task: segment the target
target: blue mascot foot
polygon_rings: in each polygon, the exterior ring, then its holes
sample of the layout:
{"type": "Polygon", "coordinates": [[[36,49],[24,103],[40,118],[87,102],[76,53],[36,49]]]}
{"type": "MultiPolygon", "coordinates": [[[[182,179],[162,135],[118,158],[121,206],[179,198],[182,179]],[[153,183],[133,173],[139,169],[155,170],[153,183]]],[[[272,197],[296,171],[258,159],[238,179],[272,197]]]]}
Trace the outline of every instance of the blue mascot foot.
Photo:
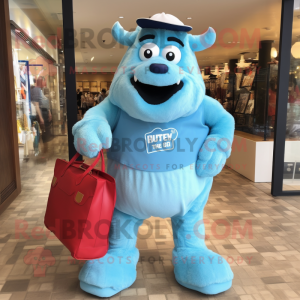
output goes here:
{"type": "Polygon", "coordinates": [[[105,297],[110,297],[120,292],[112,288],[100,288],[96,286],[92,285],[90,285],[82,281],[80,281],[80,286],[82,290],[86,292],[94,295],[100,297],[107,298],[105,297]]]}
{"type": "Polygon", "coordinates": [[[232,285],[233,274],[229,265],[226,260],[219,255],[206,248],[195,249],[187,248],[173,249],[173,260],[175,276],[178,283],[187,288],[195,290],[208,295],[215,295],[228,290],[232,285]]]}
{"type": "Polygon", "coordinates": [[[109,250],[107,254],[102,258],[86,262],[79,274],[80,285],[81,289],[88,293],[101,297],[110,297],[131,286],[136,279],[136,265],[138,261],[139,254],[137,249],[135,248],[129,251],[117,251],[109,250]]]}

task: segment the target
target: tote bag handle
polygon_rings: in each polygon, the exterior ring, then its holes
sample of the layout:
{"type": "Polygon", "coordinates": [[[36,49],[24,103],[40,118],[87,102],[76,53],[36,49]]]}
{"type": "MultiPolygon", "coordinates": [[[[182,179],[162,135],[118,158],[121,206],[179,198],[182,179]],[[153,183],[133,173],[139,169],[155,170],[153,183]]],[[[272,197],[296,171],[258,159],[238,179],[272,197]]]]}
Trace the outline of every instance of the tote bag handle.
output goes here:
{"type": "MultiPolygon", "coordinates": [[[[92,171],[92,170],[96,165],[99,161],[101,157],[102,158],[101,171],[104,172],[105,172],[105,161],[104,159],[103,148],[99,153],[94,161],[90,166],[83,174],[76,184],[77,185],[79,184],[88,173],[92,171]]],[[[62,173],[61,176],[62,177],[70,166],[73,164],[80,155],[78,152],[77,152],[69,162],[62,173]]]]}

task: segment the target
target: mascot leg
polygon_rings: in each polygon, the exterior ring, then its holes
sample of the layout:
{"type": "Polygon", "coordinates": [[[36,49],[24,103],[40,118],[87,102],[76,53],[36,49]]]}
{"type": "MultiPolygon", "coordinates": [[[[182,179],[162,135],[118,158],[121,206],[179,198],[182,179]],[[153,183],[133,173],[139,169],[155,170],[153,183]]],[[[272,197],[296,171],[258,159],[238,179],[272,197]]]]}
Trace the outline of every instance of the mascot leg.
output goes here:
{"type": "Polygon", "coordinates": [[[208,198],[213,179],[207,178],[207,183],[204,190],[193,203],[191,209],[183,216],[178,216],[172,217],[172,223],[175,247],[173,251],[173,260],[175,276],[178,283],[185,287],[198,291],[204,294],[212,295],[220,293],[229,289],[232,284],[233,274],[229,265],[226,260],[219,255],[208,249],[205,245],[205,230],[203,220],[203,210],[208,198]]]}
{"type": "Polygon", "coordinates": [[[109,297],[132,285],[136,279],[136,267],[139,257],[139,252],[136,247],[137,234],[139,226],[141,225],[143,221],[121,212],[115,209],[111,225],[109,241],[109,250],[105,256],[97,260],[87,261],[80,272],[79,277],[81,289],[91,294],[101,297],[109,297]]]}

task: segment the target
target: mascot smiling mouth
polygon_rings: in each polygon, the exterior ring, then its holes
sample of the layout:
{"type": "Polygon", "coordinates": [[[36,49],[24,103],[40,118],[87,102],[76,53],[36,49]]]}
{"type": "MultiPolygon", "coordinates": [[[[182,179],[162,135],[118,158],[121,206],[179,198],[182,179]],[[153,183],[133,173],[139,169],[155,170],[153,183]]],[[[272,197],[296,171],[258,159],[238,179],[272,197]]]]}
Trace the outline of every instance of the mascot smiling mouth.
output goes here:
{"type": "Polygon", "coordinates": [[[179,84],[176,83],[172,85],[166,86],[157,86],[145,84],[137,80],[135,82],[134,77],[130,78],[131,83],[146,103],[153,105],[158,105],[163,103],[170,99],[177,92],[182,89],[183,85],[184,85],[182,81],[179,82],[179,84]]]}

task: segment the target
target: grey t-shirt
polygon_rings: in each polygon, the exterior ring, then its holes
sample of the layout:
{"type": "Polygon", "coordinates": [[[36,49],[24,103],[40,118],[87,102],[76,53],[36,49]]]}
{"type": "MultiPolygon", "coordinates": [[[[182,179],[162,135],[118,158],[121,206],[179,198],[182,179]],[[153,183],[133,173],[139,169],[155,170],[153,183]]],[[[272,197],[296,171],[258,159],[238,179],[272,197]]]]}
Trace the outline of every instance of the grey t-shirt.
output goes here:
{"type": "Polygon", "coordinates": [[[49,100],[43,93],[40,87],[38,87],[34,86],[36,87],[32,87],[30,91],[31,95],[31,101],[34,102],[38,102],[40,108],[48,109],[48,110],[50,109],[50,105],[49,100]]]}

